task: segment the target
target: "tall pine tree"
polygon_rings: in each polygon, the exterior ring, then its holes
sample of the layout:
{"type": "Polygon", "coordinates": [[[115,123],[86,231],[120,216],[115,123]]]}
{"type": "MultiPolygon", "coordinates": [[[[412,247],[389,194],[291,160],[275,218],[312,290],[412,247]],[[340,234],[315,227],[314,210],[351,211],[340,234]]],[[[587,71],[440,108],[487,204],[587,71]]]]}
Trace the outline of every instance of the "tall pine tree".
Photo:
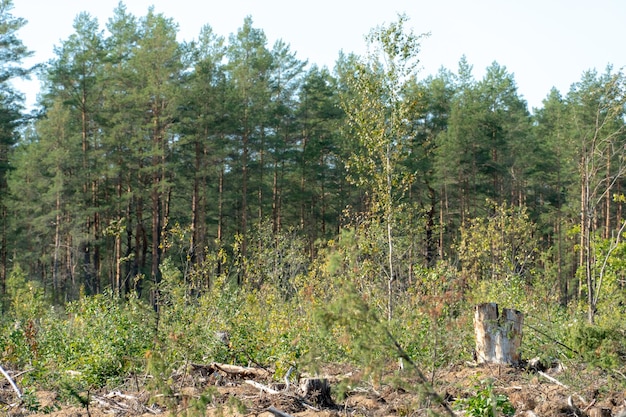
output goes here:
{"type": "Polygon", "coordinates": [[[8,195],[7,176],[9,168],[9,156],[12,146],[17,142],[17,128],[22,121],[23,98],[13,87],[11,81],[18,77],[26,77],[30,71],[22,66],[22,61],[31,54],[19,38],[17,32],[26,24],[26,20],[12,15],[13,0],[0,0],[0,296],[4,297],[6,293],[6,284],[8,255],[8,224],[7,201],[8,195]]]}

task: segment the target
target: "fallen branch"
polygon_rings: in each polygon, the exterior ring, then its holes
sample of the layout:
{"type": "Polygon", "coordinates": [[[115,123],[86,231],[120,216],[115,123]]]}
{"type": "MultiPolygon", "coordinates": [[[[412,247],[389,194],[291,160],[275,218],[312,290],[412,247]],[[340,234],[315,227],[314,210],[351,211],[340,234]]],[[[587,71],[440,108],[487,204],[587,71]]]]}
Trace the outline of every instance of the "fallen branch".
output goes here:
{"type": "Polygon", "coordinates": [[[587,413],[592,406],[596,403],[596,398],[594,398],[582,411],[584,412],[582,413],[587,413]]]}
{"type": "Polygon", "coordinates": [[[550,381],[555,384],[567,389],[569,389],[569,387],[556,379],[552,377],[541,371],[538,371],[538,374],[542,376],[550,381]]]}
{"type": "Polygon", "coordinates": [[[123,399],[129,400],[133,400],[137,401],[138,399],[137,397],[132,395],[124,394],[118,391],[113,391],[105,395],[105,397],[110,398],[115,397],[119,397],[123,399]]]}
{"type": "Polygon", "coordinates": [[[280,392],[269,387],[252,380],[245,380],[244,382],[270,394],[279,394],[280,392]]]}
{"type": "Polygon", "coordinates": [[[131,408],[126,404],[115,401],[109,398],[101,397],[93,395],[95,396],[92,396],[93,400],[98,403],[101,407],[120,412],[126,413],[131,408]]]}
{"type": "Polygon", "coordinates": [[[239,376],[243,378],[265,378],[271,375],[267,369],[238,366],[236,365],[222,364],[213,362],[206,367],[214,371],[220,371],[227,374],[239,376]]]}
{"type": "MultiPolygon", "coordinates": [[[[538,371],[538,374],[549,380],[551,382],[557,385],[569,390],[569,387],[556,379],[552,377],[541,371],[538,371]]],[[[573,408],[577,408],[573,403],[571,394],[568,399],[568,405],[573,408]]],[[[585,403],[587,402],[580,394],[576,394],[576,395],[581,402],[585,403]]]]}
{"type": "Polygon", "coordinates": [[[310,404],[304,399],[298,398],[300,402],[304,407],[316,412],[320,412],[322,410],[310,404]]]}
{"type": "Polygon", "coordinates": [[[21,399],[22,395],[19,389],[13,380],[4,369],[0,364],[0,371],[10,384],[13,389],[16,393],[19,399],[20,397],[21,399]]]}
{"type": "Polygon", "coordinates": [[[290,385],[290,383],[289,378],[295,367],[291,366],[290,367],[285,375],[284,379],[285,381],[285,391],[289,391],[290,385]]]}
{"type": "Polygon", "coordinates": [[[270,407],[266,410],[269,412],[273,414],[277,417],[294,417],[290,415],[273,407],[270,407]]]}

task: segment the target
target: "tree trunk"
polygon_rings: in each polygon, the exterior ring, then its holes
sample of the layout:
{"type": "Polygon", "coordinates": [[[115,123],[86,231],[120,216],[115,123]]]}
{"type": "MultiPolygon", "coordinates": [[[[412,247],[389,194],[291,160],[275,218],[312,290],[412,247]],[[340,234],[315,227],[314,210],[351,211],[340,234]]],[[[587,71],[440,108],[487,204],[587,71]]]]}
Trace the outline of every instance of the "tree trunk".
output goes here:
{"type": "MultiPolygon", "coordinates": [[[[161,258],[161,196],[158,190],[158,178],[155,178],[155,183],[151,198],[152,202],[152,210],[151,231],[152,235],[151,250],[151,280],[155,287],[160,283],[160,271],[159,269],[161,258]]],[[[152,304],[155,309],[157,308],[157,298],[155,293],[156,289],[154,287],[152,297],[152,304]]]]}
{"type": "Polygon", "coordinates": [[[192,264],[196,264],[196,257],[199,250],[200,252],[200,215],[199,211],[200,209],[201,177],[204,173],[201,173],[201,165],[202,148],[200,142],[196,140],[195,145],[195,158],[194,162],[195,176],[194,174],[191,202],[191,221],[190,225],[191,231],[191,239],[189,251],[190,251],[190,260],[192,264]]]}
{"type": "Polygon", "coordinates": [[[223,208],[224,204],[224,177],[225,173],[224,166],[223,163],[220,168],[219,174],[218,185],[218,220],[217,239],[220,245],[221,245],[223,237],[224,212],[223,208]]]}
{"type": "Polygon", "coordinates": [[[509,309],[504,309],[500,312],[496,303],[486,303],[475,306],[474,326],[476,338],[476,357],[478,363],[494,363],[501,364],[516,365],[520,363],[520,355],[519,350],[521,345],[522,335],[523,314],[517,310],[509,309]]]}

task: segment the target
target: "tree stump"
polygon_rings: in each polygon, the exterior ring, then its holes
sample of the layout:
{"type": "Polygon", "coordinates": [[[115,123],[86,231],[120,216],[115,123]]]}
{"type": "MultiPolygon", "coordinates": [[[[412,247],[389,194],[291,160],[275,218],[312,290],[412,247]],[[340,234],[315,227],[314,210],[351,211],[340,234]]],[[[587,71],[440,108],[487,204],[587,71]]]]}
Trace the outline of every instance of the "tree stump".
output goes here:
{"type": "Polygon", "coordinates": [[[303,378],[300,383],[300,390],[304,398],[306,399],[315,405],[322,407],[330,407],[335,405],[331,397],[331,389],[328,380],[324,378],[303,378]]]}
{"type": "Polygon", "coordinates": [[[491,363],[513,365],[520,365],[520,355],[519,351],[521,346],[523,317],[522,313],[513,309],[504,309],[500,312],[496,303],[486,303],[475,306],[474,326],[476,338],[476,359],[478,363],[491,363]]]}
{"type": "MultiPolygon", "coordinates": [[[[612,413],[610,409],[606,408],[598,407],[594,407],[587,411],[589,412],[588,413],[589,417],[611,417],[612,413]]],[[[619,417],[622,414],[618,414],[619,417]]]]}

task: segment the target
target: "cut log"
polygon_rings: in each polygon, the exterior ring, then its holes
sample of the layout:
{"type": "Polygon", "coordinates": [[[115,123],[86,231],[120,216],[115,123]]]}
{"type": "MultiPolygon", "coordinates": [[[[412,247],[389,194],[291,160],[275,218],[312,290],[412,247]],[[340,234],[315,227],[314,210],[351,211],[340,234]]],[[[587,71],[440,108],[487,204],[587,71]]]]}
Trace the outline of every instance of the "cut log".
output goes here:
{"type": "Polygon", "coordinates": [[[321,407],[331,407],[335,405],[331,397],[331,389],[328,380],[324,378],[303,378],[300,383],[300,391],[305,399],[315,405],[321,407]]]}
{"type": "Polygon", "coordinates": [[[522,335],[523,314],[517,310],[511,309],[504,309],[500,312],[496,303],[486,303],[475,306],[474,326],[476,338],[476,359],[478,363],[491,363],[513,365],[520,365],[520,351],[522,335]]]}

